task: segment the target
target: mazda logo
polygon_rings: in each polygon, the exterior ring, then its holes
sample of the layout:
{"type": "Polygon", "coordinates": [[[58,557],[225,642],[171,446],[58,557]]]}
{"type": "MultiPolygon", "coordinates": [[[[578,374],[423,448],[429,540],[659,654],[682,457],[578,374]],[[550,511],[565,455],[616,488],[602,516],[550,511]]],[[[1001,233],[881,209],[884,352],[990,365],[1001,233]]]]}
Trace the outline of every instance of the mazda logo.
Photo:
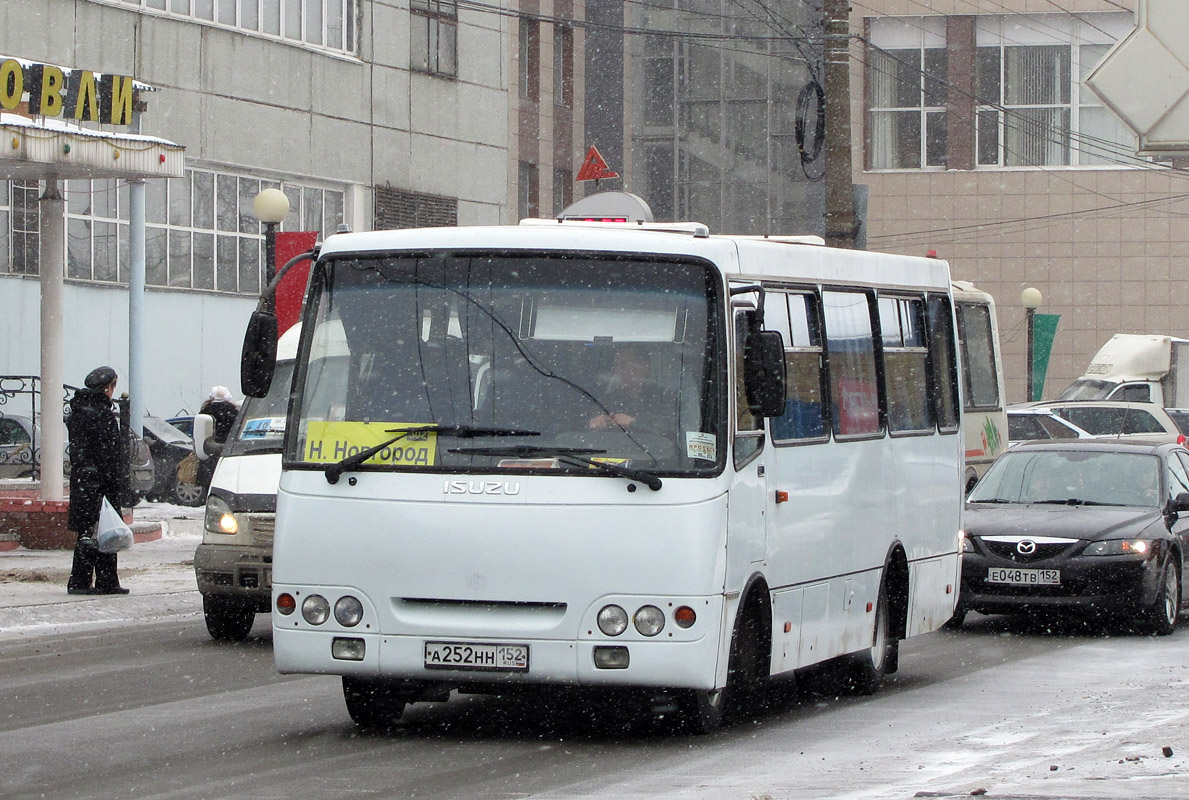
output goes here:
{"type": "Polygon", "coordinates": [[[1016,546],[1017,552],[1021,555],[1030,555],[1036,553],[1037,546],[1035,542],[1031,540],[1025,539],[1018,542],[1016,546]]]}

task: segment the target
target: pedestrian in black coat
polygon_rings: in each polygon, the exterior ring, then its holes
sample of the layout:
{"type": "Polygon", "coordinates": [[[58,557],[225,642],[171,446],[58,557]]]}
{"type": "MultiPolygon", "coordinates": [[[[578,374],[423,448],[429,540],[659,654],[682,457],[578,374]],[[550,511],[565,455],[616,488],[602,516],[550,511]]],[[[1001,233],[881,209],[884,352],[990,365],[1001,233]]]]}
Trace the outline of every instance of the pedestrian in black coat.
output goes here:
{"type": "Polygon", "coordinates": [[[117,574],[117,555],[102,553],[95,548],[93,538],[104,496],[118,511],[124,474],[123,453],[119,424],[111,401],[117,382],[117,373],[110,367],[99,367],[87,375],[83,389],[78,390],[69,403],[71,411],[67,424],[71,467],[68,522],[67,527],[78,535],[68,587],[69,594],[126,594],[128,590],[120,586],[117,574]]]}

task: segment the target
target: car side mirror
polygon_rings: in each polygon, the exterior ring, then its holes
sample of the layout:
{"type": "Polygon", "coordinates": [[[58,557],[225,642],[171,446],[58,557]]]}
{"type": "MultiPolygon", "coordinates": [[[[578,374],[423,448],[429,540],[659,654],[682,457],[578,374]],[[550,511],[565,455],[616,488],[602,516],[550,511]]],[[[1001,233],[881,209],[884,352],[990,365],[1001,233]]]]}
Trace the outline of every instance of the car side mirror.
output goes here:
{"type": "Polygon", "coordinates": [[[744,349],[744,380],[750,410],[756,415],[766,417],[778,417],[784,414],[786,398],[786,376],[783,341],[779,332],[754,330],[747,336],[744,349]]]}
{"type": "Polygon", "coordinates": [[[1182,492],[1175,496],[1169,503],[1169,511],[1179,513],[1189,511],[1189,492],[1182,492]]]}
{"type": "Polygon", "coordinates": [[[193,434],[193,446],[196,456],[201,460],[205,460],[210,457],[217,456],[221,452],[223,445],[213,439],[214,428],[215,422],[213,416],[206,414],[199,414],[194,417],[193,434]]]}
{"type": "Polygon", "coordinates": [[[260,398],[266,396],[271,385],[276,360],[278,323],[275,313],[267,310],[255,310],[251,316],[245,334],[241,357],[241,389],[246,396],[260,398]]]}

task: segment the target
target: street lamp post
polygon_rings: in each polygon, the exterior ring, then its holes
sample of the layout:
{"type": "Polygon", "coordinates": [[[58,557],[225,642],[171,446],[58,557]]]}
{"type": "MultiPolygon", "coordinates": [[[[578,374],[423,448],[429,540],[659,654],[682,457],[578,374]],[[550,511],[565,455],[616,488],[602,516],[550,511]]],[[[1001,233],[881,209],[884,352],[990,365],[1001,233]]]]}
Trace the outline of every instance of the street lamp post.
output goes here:
{"type": "Polygon", "coordinates": [[[265,287],[271,283],[276,274],[276,226],[286,218],[290,207],[288,197],[280,189],[268,188],[258,193],[255,197],[253,205],[254,214],[265,226],[266,267],[265,272],[265,287]]]}
{"type": "Polygon", "coordinates": [[[1027,384],[1027,402],[1034,402],[1034,366],[1035,344],[1035,311],[1041,304],[1043,298],[1041,292],[1033,287],[1028,287],[1021,292],[1020,301],[1025,310],[1027,327],[1027,365],[1026,370],[1027,384]]]}

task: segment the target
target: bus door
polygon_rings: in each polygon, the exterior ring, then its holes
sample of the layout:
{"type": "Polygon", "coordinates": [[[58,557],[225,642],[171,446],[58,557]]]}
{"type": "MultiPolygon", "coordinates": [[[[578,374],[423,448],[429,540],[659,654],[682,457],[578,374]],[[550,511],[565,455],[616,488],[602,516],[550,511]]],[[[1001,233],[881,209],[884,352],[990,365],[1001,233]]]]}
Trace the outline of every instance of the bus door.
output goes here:
{"type": "Polygon", "coordinates": [[[740,587],[754,569],[753,565],[767,558],[768,481],[767,474],[768,467],[763,418],[750,411],[744,382],[743,365],[744,342],[748,332],[755,323],[755,311],[751,308],[737,308],[734,316],[732,377],[735,396],[735,410],[732,435],[732,459],[735,474],[729,492],[728,587],[740,587]]]}

